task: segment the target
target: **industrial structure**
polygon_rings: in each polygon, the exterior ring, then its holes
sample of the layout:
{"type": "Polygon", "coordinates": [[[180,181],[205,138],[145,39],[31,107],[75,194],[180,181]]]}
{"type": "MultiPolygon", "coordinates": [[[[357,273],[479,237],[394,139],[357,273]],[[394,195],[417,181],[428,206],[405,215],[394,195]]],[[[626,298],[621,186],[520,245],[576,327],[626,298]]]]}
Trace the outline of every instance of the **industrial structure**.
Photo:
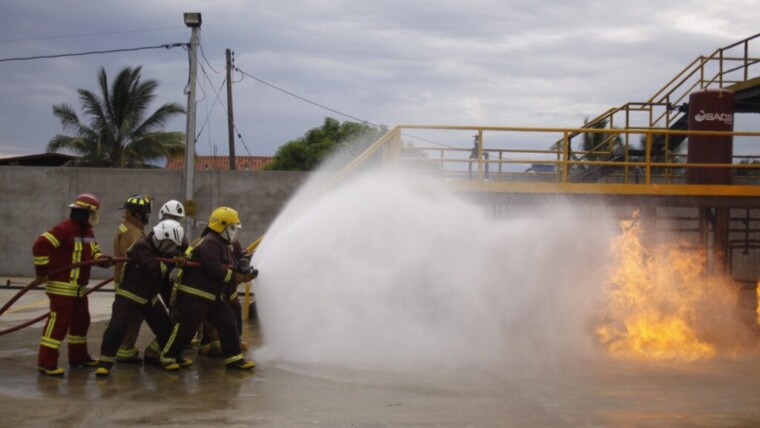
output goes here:
{"type": "Polygon", "coordinates": [[[554,197],[577,200],[602,200],[610,204],[642,210],[644,221],[656,229],[658,224],[668,224],[671,231],[685,233],[711,254],[711,270],[726,271],[736,280],[755,286],[759,274],[758,270],[736,269],[733,262],[738,253],[755,260],[760,253],[760,138],[760,132],[739,132],[734,130],[734,115],[738,113],[760,113],[760,33],[695,59],[646,101],[629,102],[605,112],[578,128],[534,128],[400,125],[391,130],[336,176],[333,183],[369,163],[389,168],[409,169],[445,180],[455,191],[490,202],[531,203],[554,197]],[[455,148],[455,144],[474,137],[473,149],[455,148]]]}

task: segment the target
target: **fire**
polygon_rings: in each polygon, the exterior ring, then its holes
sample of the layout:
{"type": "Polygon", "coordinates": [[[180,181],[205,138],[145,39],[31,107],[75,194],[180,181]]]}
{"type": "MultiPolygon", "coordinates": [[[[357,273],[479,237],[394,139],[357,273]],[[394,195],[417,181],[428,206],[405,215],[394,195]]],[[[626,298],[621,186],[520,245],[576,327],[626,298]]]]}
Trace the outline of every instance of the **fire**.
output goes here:
{"type": "Polygon", "coordinates": [[[757,310],[756,308],[757,317],[756,322],[757,320],[758,325],[760,325],[760,282],[759,280],[756,288],[757,300],[757,310]]]}
{"type": "MultiPolygon", "coordinates": [[[[725,328],[734,328],[731,312],[736,306],[738,295],[723,279],[706,275],[706,256],[699,251],[684,245],[666,244],[647,247],[639,240],[642,232],[640,223],[634,214],[634,219],[621,222],[624,231],[612,244],[613,262],[605,292],[608,300],[602,320],[595,329],[597,339],[612,355],[626,358],[688,362],[711,359],[717,354],[719,345],[725,340],[725,328]]],[[[760,324],[760,311],[757,319],[760,324]]]]}

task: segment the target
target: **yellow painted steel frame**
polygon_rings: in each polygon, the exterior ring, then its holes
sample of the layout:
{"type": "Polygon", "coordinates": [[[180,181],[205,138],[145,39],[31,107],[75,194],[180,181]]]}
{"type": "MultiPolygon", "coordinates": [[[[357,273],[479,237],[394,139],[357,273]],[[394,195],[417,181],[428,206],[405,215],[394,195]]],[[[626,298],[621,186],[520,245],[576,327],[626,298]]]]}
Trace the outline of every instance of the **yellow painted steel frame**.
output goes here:
{"type": "Polygon", "coordinates": [[[750,53],[760,41],[760,33],[749,37],[724,47],[719,48],[710,54],[697,57],[645,102],[631,102],[609,110],[586,122],[582,128],[588,129],[605,124],[611,128],[618,126],[625,128],[633,128],[631,113],[642,112],[648,115],[644,127],[649,128],[670,128],[682,112],[677,110],[677,106],[685,101],[693,91],[716,88],[725,88],[736,92],[760,85],[760,76],[751,76],[753,70],[756,74],[760,58],[751,57],[750,53]],[[615,120],[619,114],[624,114],[623,123],[615,120]]]}
{"type": "MultiPolygon", "coordinates": [[[[441,164],[463,162],[477,163],[477,178],[473,180],[455,180],[447,182],[452,190],[466,192],[560,194],[671,196],[746,197],[760,198],[760,185],[694,185],[679,183],[653,183],[653,168],[729,168],[756,171],[760,176],[760,164],[691,164],[653,161],[652,150],[652,140],[655,135],[675,136],[702,135],[744,137],[756,138],[760,149],[760,132],[675,131],[664,129],[611,129],[574,128],[488,127],[418,125],[398,125],[380,138],[321,187],[312,197],[315,198],[333,187],[371,157],[380,154],[384,167],[394,167],[402,161],[402,138],[404,130],[477,131],[477,160],[447,159],[446,155],[470,149],[437,147],[433,148],[403,147],[405,150],[434,151],[441,153],[437,159],[423,159],[441,164]],[[631,161],[627,149],[624,161],[606,161],[574,160],[570,148],[570,137],[584,133],[596,133],[625,135],[640,134],[646,137],[644,161],[631,161]],[[553,160],[542,158],[514,160],[484,160],[483,153],[488,150],[485,139],[485,132],[520,133],[557,133],[562,135],[559,143],[547,150],[527,148],[498,149],[503,152],[552,156],[553,160]],[[511,164],[547,164],[555,166],[554,182],[519,181],[520,175],[513,173],[516,178],[509,181],[486,181],[484,176],[485,164],[494,165],[511,164]],[[571,183],[570,169],[575,166],[588,167],[603,166],[624,168],[623,183],[571,183]],[[629,171],[636,168],[644,168],[644,184],[629,183],[629,171]]],[[[263,240],[264,234],[246,248],[250,252],[254,252],[263,240]]],[[[250,287],[246,287],[246,312],[250,299],[250,287]]],[[[760,156],[750,156],[747,158],[760,158],[760,156]]]]}
{"type": "MultiPolygon", "coordinates": [[[[760,85],[760,76],[750,76],[750,67],[760,63],[760,59],[750,57],[750,44],[760,39],[760,33],[732,44],[721,48],[706,56],[699,56],[645,102],[631,102],[605,112],[576,129],[536,128],[418,126],[396,126],[367,149],[316,192],[316,196],[331,188],[365,161],[380,151],[384,165],[391,165],[401,159],[401,143],[402,129],[470,130],[477,131],[477,181],[453,182],[451,187],[463,191],[533,193],[698,196],[726,196],[755,197],[760,196],[757,185],[745,186],[690,185],[673,183],[672,168],[712,168],[757,169],[758,165],[748,164],[686,164],[674,162],[680,155],[671,152],[670,137],[682,135],[723,135],[719,133],[678,131],[668,130],[682,113],[677,111],[676,106],[695,90],[713,88],[726,88],[737,91],[760,85]],[[484,182],[485,166],[497,165],[501,174],[503,165],[527,163],[523,161],[503,160],[503,153],[555,154],[557,159],[553,161],[537,158],[530,162],[535,165],[552,164],[558,172],[555,183],[518,182],[484,182]],[[483,131],[524,132],[557,132],[563,135],[549,150],[519,149],[499,150],[485,149],[483,131]],[[624,167],[623,183],[570,183],[570,169],[580,167],[624,167]],[[603,140],[589,151],[571,151],[571,139],[577,135],[603,133],[603,140]],[[629,154],[629,138],[631,134],[645,134],[645,161],[631,161],[629,154]],[[624,162],[583,160],[594,156],[611,155],[614,142],[621,134],[624,138],[624,162]],[[661,133],[664,143],[664,162],[652,162],[652,137],[661,133]],[[645,168],[645,181],[644,185],[628,183],[630,171],[645,168]],[[637,112],[648,114],[645,128],[635,128],[630,115],[637,112]],[[666,183],[653,183],[653,168],[665,169],[666,183]],[[624,114],[624,129],[617,129],[615,119],[617,114],[624,114]],[[484,153],[493,151],[499,154],[499,160],[484,160],[484,153]],[[610,126],[606,129],[594,129],[600,125],[610,126]],[[718,70],[710,75],[715,66],[718,70]]],[[[446,159],[447,152],[462,151],[468,149],[414,148],[419,151],[439,151],[440,164],[463,161],[446,159]]],[[[263,239],[263,235],[247,247],[249,252],[254,252],[263,239]]],[[[759,137],[759,133],[730,133],[740,137],[759,137]]],[[[760,156],[749,156],[744,159],[756,159],[760,156]]],[[[246,286],[246,300],[250,296],[246,286]]]]}

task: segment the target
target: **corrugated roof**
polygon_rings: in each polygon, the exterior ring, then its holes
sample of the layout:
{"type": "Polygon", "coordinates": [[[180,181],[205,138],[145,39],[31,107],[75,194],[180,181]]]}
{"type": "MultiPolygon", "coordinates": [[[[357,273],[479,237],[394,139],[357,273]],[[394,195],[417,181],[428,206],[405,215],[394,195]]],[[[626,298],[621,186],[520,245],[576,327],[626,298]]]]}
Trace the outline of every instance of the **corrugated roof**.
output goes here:
{"type": "MultiPolygon", "coordinates": [[[[229,157],[225,156],[197,156],[195,162],[195,170],[204,170],[208,169],[219,170],[229,170],[229,157]]],[[[258,170],[273,160],[273,157],[261,156],[236,156],[235,161],[236,170],[258,170]]],[[[184,157],[168,158],[165,168],[169,170],[184,170],[184,157]]]]}
{"type": "Polygon", "coordinates": [[[77,159],[77,157],[60,153],[42,153],[44,154],[25,155],[0,159],[0,165],[38,166],[61,166],[71,160],[77,159]]]}

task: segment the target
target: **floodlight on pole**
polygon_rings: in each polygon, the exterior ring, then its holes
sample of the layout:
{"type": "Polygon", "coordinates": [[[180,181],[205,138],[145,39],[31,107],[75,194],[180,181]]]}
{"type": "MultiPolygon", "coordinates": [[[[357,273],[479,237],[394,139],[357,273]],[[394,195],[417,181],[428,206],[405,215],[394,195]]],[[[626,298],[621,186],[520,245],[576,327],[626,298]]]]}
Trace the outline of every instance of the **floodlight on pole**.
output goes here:
{"type": "Polygon", "coordinates": [[[184,22],[187,27],[193,28],[200,27],[202,22],[201,13],[195,12],[189,12],[191,13],[186,12],[184,15],[184,22]]]}

